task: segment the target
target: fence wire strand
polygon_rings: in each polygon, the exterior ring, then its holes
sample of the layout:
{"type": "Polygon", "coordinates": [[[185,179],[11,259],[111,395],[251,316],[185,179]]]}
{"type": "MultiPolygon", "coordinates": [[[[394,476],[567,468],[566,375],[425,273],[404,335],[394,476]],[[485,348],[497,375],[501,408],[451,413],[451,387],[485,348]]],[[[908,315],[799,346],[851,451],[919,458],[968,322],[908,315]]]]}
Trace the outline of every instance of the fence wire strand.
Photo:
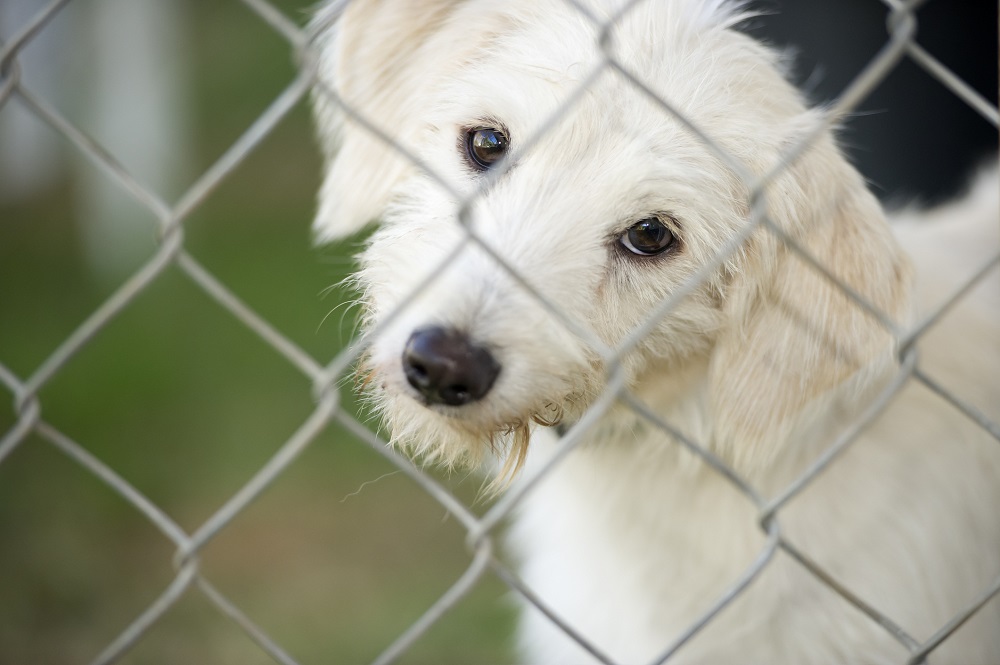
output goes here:
{"type": "Polygon", "coordinates": [[[161,233],[157,250],[24,379],[0,362],[0,384],[13,396],[15,423],[0,438],[0,465],[34,433],[95,477],[153,525],[175,547],[174,576],[165,589],[93,658],[94,665],[117,663],[190,589],[197,589],[269,657],[281,665],[300,665],[289,653],[203,575],[198,551],[230,525],[257,497],[278,481],[296,458],[332,423],[337,423],[403,473],[454,517],[465,531],[472,562],[459,578],[373,661],[377,665],[394,663],[489,573],[504,583],[511,592],[538,610],[596,660],[609,665],[616,662],[547,605],[494,554],[496,532],[520,502],[581,443],[587,431],[612,407],[629,408],[723,477],[757,509],[765,544],[743,573],[649,665],[662,665],[749,587],[781,550],[828,588],[873,620],[909,651],[911,664],[920,663],[1000,591],[999,577],[922,643],[847,587],[781,535],[780,511],[830,466],[911,381],[919,381],[999,441],[1000,425],[920,368],[913,345],[1000,262],[996,255],[924,320],[908,330],[845,285],[768,218],[767,186],[878,87],[906,57],[993,125],[1000,124],[998,109],[915,41],[919,0],[886,0],[888,40],[805,135],[793,143],[772,170],[760,178],[614,57],[615,26],[642,0],[630,0],[610,20],[602,20],[577,0],[564,0],[598,28],[593,67],[551,115],[467,197],[459,196],[448,181],[351,105],[317,78],[319,56],[314,29],[302,27],[267,0],[240,1],[288,44],[299,72],[231,146],[171,206],[127,169],[103,145],[69,121],[26,82],[17,57],[70,1],[56,0],[45,5],[0,48],[0,113],[14,101],[59,135],[119,189],[157,218],[161,233]],[[405,308],[463,253],[475,247],[487,253],[511,279],[538,299],[545,311],[602,357],[609,369],[603,392],[562,438],[557,454],[523,478],[479,516],[430,475],[402,456],[341,406],[337,383],[399,312],[325,364],[310,356],[275,325],[250,307],[186,249],[183,222],[201,207],[312,89],[458,199],[456,220],[465,230],[464,237],[433,272],[411,289],[405,308]],[[608,348],[588,328],[542,294],[500,254],[475,234],[471,221],[474,203],[559,123],[603,76],[618,76],[680,124],[742,179],[752,205],[747,223],[704,268],[666,300],[618,348],[608,348]],[[620,361],[715,269],[743,248],[750,235],[763,228],[838,287],[850,300],[880,321],[901,343],[899,373],[861,415],[801,474],[778,495],[768,499],[723,460],[665,420],[627,391],[620,361]],[[313,383],[316,402],[311,413],[244,486],[190,534],[117,472],[42,416],[40,390],[174,264],[209,297],[313,383]]]}

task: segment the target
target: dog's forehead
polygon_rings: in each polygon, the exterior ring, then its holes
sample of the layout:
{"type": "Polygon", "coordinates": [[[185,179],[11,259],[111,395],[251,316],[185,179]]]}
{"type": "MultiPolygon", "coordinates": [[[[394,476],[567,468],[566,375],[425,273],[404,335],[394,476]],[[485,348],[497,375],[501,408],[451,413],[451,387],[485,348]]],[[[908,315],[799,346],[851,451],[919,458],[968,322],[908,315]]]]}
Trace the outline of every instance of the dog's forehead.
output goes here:
{"type": "MultiPolygon", "coordinates": [[[[693,12],[692,5],[714,4],[664,0],[641,3],[615,22],[607,46],[601,47],[602,25],[561,0],[554,5],[558,10],[525,14],[522,3],[503,3],[496,10],[505,16],[465,67],[459,68],[442,92],[442,103],[450,108],[455,123],[466,126],[479,120],[497,120],[515,133],[515,140],[541,132],[563,143],[569,153],[612,145],[620,152],[633,151],[639,160],[677,149],[691,150],[699,141],[674,114],[675,110],[704,130],[721,116],[729,115],[746,73],[758,67],[757,53],[743,51],[747,41],[718,20],[707,23],[704,8],[693,12]],[[614,142],[593,139],[615,137],[614,142]]],[[[603,7],[606,18],[614,8],[603,7]]]]}

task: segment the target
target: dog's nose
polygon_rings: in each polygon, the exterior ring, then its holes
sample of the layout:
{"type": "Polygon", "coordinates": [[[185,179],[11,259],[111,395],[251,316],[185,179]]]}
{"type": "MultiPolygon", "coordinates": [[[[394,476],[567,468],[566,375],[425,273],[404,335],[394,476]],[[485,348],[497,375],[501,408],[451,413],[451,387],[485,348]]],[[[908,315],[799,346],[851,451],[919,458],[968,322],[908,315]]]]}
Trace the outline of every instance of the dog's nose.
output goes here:
{"type": "Polygon", "coordinates": [[[433,326],[416,330],[410,337],[403,352],[402,363],[408,382],[432,404],[460,406],[482,399],[489,391],[499,373],[501,366],[487,349],[472,342],[466,334],[455,330],[433,326]]]}

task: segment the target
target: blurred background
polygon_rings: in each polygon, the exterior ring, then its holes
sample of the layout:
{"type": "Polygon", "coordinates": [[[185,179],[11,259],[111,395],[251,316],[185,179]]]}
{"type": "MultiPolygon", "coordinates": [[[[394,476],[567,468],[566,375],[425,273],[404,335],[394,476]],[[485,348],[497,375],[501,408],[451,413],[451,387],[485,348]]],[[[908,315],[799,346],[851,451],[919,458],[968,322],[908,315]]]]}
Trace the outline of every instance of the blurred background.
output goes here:
{"type": "MultiPolygon", "coordinates": [[[[309,415],[315,405],[309,380],[208,297],[179,269],[171,267],[40,391],[44,418],[110,466],[190,532],[200,526],[252,476],[309,415]]],[[[447,589],[469,564],[462,528],[413,484],[391,467],[363,444],[334,426],[327,429],[268,491],[202,551],[203,570],[211,581],[302,663],[357,663],[371,661],[447,589]]],[[[60,12],[19,57],[23,83],[118,158],[134,175],[172,203],[212,165],[296,75],[289,44],[240,1],[77,0],[60,12]]],[[[173,578],[173,545],[127,502],[44,440],[32,435],[0,464],[0,665],[88,663],[159,595],[173,578]]],[[[154,253],[156,220],[63,138],[32,116],[15,97],[0,108],[0,363],[26,379],[73,330],[154,253]]],[[[317,250],[309,232],[320,169],[306,106],[301,103],[185,223],[187,250],[242,299],[315,358],[327,363],[352,335],[355,314],[340,306],[353,295],[335,286],[348,272],[357,243],[317,250]]],[[[194,590],[151,631],[121,663],[241,664],[273,662],[194,590]]],[[[506,662],[512,615],[501,583],[488,580],[402,660],[408,663],[506,662]]],[[[0,38],[8,39],[47,2],[1,0],[0,38]]],[[[1,387],[0,434],[15,422],[10,393],[1,387]]],[[[273,3],[297,23],[307,21],[306,2],[273,3]]],[[[479,482],[456,477],[448,481],[469,502],[474,502],[479,482]]]]}
{"type": "MultiPolygon", "coordinates": [[[[40,391],[43,418],[109,465],[189,531],[201,525],[252,476],[308,416],[314,405],[309,381],[177,270],[172,266],[40,391]]],[[[463,529],[432,500],[364,444],[333,425],[201,554],[205,576],[302,663],[360,663],[373,659],[441,595],[469,563],[463,529]]],[[[74,0],[27,46],[18,58],[23,83],[120,160],[136,177],[172,204],[212,165],[296,75],[289,44],[239,0],[74,0]]],[[[44,440],[32,435],[0,464],[0,665],[87,663],[158,596],[173,578],[173,545],[127,502],[44,440]]],[[[28,112],[15,96],[0,107],[0,362],[23,379],[31,375],[61,342],[156,250],[156,219],[63,138],[28,112]]],[[[320,249],[311,246],[309,228],[321,169],[305,105],[301,103],[185,222],[187,250],[242,299],[315,358],[326,363],[352,336],[355,313],[342,305],[354,295],[339,286],[360,240],[320,249]]],[[[940,200],[957,192],[972,167],[996,150],[996,130],[911,63],[903,63],[847,123],[843,137],[853,158],[881,197],[891,203],[940,200]]],[[[770,0],[748,30],[800,54],[794,74],[817,102],[833,98],[886,41],[884,5],[876,0],[770,0]]],[[[266,663],[273,662],[196,591],[185,596],[124,659],[122,663],[266,663]]],[[[514,616],[504,585],[489,577],[405,656],[403,663],[506,664],[514,616]]],[[[996,3],[985,0],[931,0],[920,10],[920,42],[996,104],[996,3]]],[[[0,39],[8,40],[48,3],[38,0],[0,0],[0,39]]],[[[458,475],[441,479],[476,509],[479,480],[458,475]]],[[[294,21],[305,24],[310,3],[282,0],[272,3],[294,21]]],[[[17,421],[13,409],[1,408],[0,437],[17,421]]],[[[349,386],[344,391],[348,409],[356,410],[349,386]]]]}

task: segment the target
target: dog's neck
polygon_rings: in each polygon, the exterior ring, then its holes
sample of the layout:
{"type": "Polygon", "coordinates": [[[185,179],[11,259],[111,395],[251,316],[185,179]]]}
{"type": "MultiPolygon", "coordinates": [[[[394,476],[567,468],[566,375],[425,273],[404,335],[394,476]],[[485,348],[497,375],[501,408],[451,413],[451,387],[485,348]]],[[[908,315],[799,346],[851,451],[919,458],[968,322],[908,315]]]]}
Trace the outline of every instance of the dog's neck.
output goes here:
{"type": "MultiPolygon", "coordinates": [[[[709,361],[707,357],[699,357],[668,368],[653,366],[640,375],[629,392],[666,424],[691,442],[716,454],[714,417],[708,374],[709,361]]],[[[791,425],[783,441],[775,441],[773,461],[750,468],[736,466],[732,460],[723,457],[723,461],[734,465],[734,470],[765,493],[777,490],[802,471],[832,440],[831,432],[837,432],[837,398],[826,401],[827,416],[821,416],[806,409],[799,420],[791,425]]],[[[658,424],[624,405],[616,405],[606,416],[592,438],[592,445],[602,446],[602,442],[632,439],[650,454],[675,458],[681,474],[705,468],[704,463],[658,424]]]]}

